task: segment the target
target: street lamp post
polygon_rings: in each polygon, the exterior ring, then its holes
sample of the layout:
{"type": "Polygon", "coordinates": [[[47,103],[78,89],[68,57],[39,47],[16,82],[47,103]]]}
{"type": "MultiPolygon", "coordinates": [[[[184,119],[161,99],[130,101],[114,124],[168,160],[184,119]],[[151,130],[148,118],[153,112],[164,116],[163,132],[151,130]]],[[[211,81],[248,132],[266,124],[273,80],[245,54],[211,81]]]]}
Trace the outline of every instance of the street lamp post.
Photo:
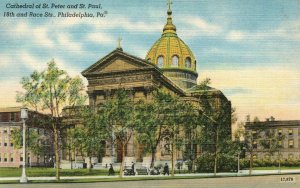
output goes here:
{"type": "Polygon", "coordinates": [[[22,170],[22,175],[20,179],[20,183],[27,183],[28,180],[26,176],[26,140],[25,142],[26,138],[25,136],[26,132],[26,126],[25,122],[27,118],[28,120],[28,108],[21,108],[21,117],[23,124],[23,157],[22,155],[23,159],[22,170]]]}

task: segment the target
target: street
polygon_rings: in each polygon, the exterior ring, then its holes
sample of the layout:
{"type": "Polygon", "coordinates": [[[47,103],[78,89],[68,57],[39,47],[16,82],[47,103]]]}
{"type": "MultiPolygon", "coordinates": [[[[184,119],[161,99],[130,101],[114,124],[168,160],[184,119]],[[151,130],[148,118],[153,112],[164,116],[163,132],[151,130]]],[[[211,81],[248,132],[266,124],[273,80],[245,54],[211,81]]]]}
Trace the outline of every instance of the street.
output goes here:
{"type": "Polygon", "coordinates": [[[74,188],[78,187],[83,188],[141,188],[139,187],[155,188],[205,188],[223,187],[228,188],[259,188],[296,187],[300,187],[300,174],[289,174],[287,175],[275,175],[263,176],[241,177],[206,178],[196,179],[184,179],[162,180],[131,181],[104,182],[92,183],[53,183],[21,184],[0,184],[0,188],[64,188],[74,188]],[[293,182],[290,181],[293,180],[293,182]]]}

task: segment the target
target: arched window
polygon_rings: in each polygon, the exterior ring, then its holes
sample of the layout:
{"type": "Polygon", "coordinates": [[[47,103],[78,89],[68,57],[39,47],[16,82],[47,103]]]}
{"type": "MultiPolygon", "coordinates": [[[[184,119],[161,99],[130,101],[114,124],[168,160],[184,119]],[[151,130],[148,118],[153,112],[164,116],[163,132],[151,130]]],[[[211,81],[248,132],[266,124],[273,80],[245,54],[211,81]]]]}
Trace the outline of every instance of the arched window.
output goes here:
{"type": "Polygon", "coordinates": [[[187,68],[191,68],[191,58],[189,57],[188,56],[185,60],[185,67],[187,68]]]}
{"type": "Polygon", "coordinates": [[[178,65],[179,59],[177,55],[174,55],[172,58],[172,67],[178,67],[178,65]]]}
{"type": "Polygon", "coordinates": [[[157,64],[158,67],[161,68],[164,66],[164,57],[163,56],[159,56],[157,60],[158,63],[157,64]]]}

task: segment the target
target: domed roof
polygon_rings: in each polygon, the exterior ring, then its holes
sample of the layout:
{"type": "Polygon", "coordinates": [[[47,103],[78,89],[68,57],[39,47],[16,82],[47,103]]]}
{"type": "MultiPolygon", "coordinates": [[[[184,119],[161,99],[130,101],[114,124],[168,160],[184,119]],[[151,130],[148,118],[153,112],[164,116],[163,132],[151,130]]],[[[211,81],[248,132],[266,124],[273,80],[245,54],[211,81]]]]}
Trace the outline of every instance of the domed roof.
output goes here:
{"type": "Polygon", "coordinates": [[[176,26],[172,22],[172,12],[170,8],[167,13],[168,15],[166,26],[165,24],[161,38],[157,40],[148,52],[146,56],[146,60],[150,61],[162,69],[178,69],[191,71],[196,73],[196,62],[195,57],[190,49],[177,35],[176,30],[176,26]]]}

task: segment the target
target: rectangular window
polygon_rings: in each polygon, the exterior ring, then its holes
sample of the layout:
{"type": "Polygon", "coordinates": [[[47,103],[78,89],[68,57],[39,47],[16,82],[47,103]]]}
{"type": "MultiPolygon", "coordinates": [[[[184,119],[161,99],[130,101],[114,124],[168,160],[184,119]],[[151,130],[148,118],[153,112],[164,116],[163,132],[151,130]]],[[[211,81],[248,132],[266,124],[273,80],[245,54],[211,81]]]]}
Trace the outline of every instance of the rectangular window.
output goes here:
{"type": "Polygon", "coordinates": [[[16,112],[12,112],[11,114],[10,112],[10,120],[14,122],[16,121],[16,112]]]}
{"type": "Polygon", "coordinates": [[[294,146],[294,141],[295,140],[292,139],[288,140],[288,144],[289,148],[293,148],[294,146]]]}
{"type": "Polygon", "coordinates": [[[7,143],[4,143],[4,146],[7,146],[7,143]]]}
{"type": "Polygon", "coordinates": [[[4,153],[4,162],[7,162],[7,155],[8,154],[4,153]]]}
{"type": "Polygon", "coordinates": [[[10,143],[10,146],[13,147],[13,143],[10,143]]]}
{"type": "Polygon", "coordinates": [[[282,129],[278,129],[278,135],[280,135],[281,137],[282,133],[282,129]]]}
{"type": "Polygon", "coordinates": [[[13,162],[13,158],[11,156],[10,162],[13,162]]]}
{"type": "Polygon", "coordinates": [[[289,129],[288,132],[288,134],[289,136],[293,135],[293,129],[289,129]]]}
{"type": "Polygon", "coordinates": [[[23,157],[20,157],[20,161],[23,162],[23,157]]]}
{"type": "Polygon", "coordinates": [[[7,133],[7,128],[5,128],[3,132],[3,133],[7,133]]]}

